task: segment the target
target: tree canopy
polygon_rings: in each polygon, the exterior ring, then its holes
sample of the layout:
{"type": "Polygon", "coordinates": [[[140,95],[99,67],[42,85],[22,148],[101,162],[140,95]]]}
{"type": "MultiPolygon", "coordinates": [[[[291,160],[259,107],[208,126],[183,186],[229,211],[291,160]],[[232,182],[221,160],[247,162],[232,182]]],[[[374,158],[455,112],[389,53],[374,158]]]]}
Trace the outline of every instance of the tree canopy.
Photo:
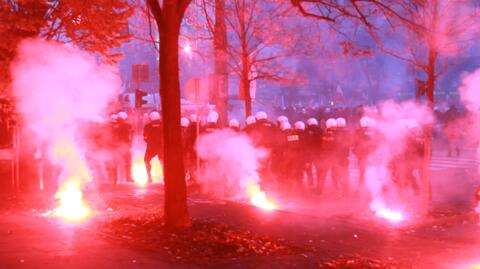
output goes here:
{"type": "Polygon", "coordinates": [[[9,80],[9,63],[14,58],[17,45],[25,38],[32,38],[36,37],[63,42],[73,42],[85,50],[101,54],[109,61],[115,61],[121,55],[111,50],[130,38],[128,27],[128,19],[133,12],[133,8],[128,0],[8,0],[0,2],[0,35],[2,39],[0,46],[0,90],[4,89],[9,80]]]}

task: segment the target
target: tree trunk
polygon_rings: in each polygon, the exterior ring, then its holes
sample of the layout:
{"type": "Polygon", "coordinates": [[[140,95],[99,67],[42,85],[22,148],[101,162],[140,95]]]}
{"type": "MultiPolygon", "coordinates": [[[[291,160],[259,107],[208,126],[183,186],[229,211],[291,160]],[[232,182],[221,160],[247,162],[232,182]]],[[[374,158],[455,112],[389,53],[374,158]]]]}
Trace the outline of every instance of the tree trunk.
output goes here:
{"type": "MultiPolygon", "coordinates": [[[[430,29],[430,35],[428,43],[428,54],[427,77],[428,75],[426,92],[427,102],[427,106],[433,116],[434,100],[434,95],[436,76],[436,65],[438,53],[437,48],[437,44],[435,34],[437,33],[438,17],[438,0],[433,0],[432,2],[433,14],[430,29]]],[[[425,137],[424,152],[423,169],[422,184],[424,192],[423,195],[423,204],[425,210],[428,210],[431,200],[431,185],[430,166],[432,157],[433,139],[433,124],[427,124],[424,129],[424,139],[425,137]]]]}
{"type": "Polygon", "coordinates": [[[174,229],[182,229],[190,226],[190,220],[187,208],[187,200],[185,176],[181,138],[180,119],[181,115],[179,74],[178,41],[183,12],[179,6],[181,1],[175,0],[164,0],[162,9],[159,8],[158,0],[148,0],[149,7],[154,14],[160,37],[160,48],[159,52],[160,56],[159,68],[160,76],[160,89],[162,109],[164,150],[164,186],[165,193],[164,212],[165,223],[166,227],[174,229]]]}
{"type": "Polygon", "coordinates": [[[214,37],[215,59],[216,92],[213,94],[213,98],[220,116],[220,125],[226,125],[228,118],[228,81],[227,48],[227,36],[225,16],[225,0],[215,0],[215,22],[214,37]]]}
{"type": "Polygon", "coordinates": [[[249,76],[251,67],[250,62],[247,40],[247,35],[245,21],[245,2],[243,2],[239,11],[237,11],[238,20],[240,28],[241,53],[241,65],[242,69],[240,73],[240,81],[244,95],[245,101],[245,113],[246,117],[252,115],[252,101],[250,89],[250,80],[249,76]]]}
{"type": "Polygon", "coordinates": [[[241,84],[243,88],[242,91],[244,92],[245,104],[245,117],[251,116],[252,114],[252,100],[250,90],[250,81],[248,78],[248,74],[242,74],[241,80],[242,80],[241,84]]]}
{"type": "Polygon", "coordinates": [[[245,102],[245,111],[246,117],[252,115],[252,99],[250,89],[250,81],[249,76],[250,68],[248,56],[246,48],[246,44],[245,46],[242,46],[243,51],[242,60],[242,71],[240,77],[241,82],[242,90],[244,94],[245,102]]]}
{"type": "MultiPolygon", "coordinates": [[[[423,195],[424,208],[427,210],[431,200],[431,187],[430,166],[432,157],[433,139],[433,124],[429,122],[424,128],[424,157],[422,167],[423,174],[422,177],[422,184],[424,192],[423,195]]],[[[434,101],[435,75],[436,52],[432,47],[429,53],[428,75],[426,95],[427,99],[427,106],[429,110],[433,113],[434,101]]]]}

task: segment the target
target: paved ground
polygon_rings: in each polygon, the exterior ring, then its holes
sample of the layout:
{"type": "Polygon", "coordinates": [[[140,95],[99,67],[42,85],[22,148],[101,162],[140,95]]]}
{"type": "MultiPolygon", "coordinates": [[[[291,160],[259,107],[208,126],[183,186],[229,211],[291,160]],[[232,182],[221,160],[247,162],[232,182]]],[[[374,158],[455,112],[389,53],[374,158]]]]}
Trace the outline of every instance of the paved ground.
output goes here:
{"type": "Polygon", "coordinates": [[[119,268],[183,268],[178,266],[169,265],[156,258],[154,254],[144,252],[140,252],[107,242],[101,239],[90,230],[81,226],[68,225],[60,221],[15,214],[1,214],[0,219],[0,268],[4,269],[15,268],[119,268]]]}
{"type": "MultiPolygon", "coordinates": [[[[375,217],[366,209],[369,202],[361,198],[338,200],[330,198],[316,198],[304,197],[285,203],[283,210],[268,212],[243,204],[235,203],[193,195],[189,199],[189,209],[193,218],[214,220],[286,240],[297,246],[317,250],[296,255],[272,258],[253,258],[220,262],[207,268],[315,268],[319,260],[342,255],[358,255],[365,257],[386,260],[414,268],[439,268],[466,269],[480,262],[480,231],[477,224],[467,212],[471,212],[473,188],[477,185],[477,162],[474,151],[464,152],[461,158],[445,157],[445,152],[435,152],[432,168],[433,213],[427,216],[411,215],[408,221],[395,225],[375,217]]],[[[58,220],[43,217],[39,214],[49,207],[49,200],[41,195],[19,194],[0,197],[0,268],[192,268],[192,266],[166,263],[155,253],[128,248],[119,242],[102,237],[90,222],[79,225],[68,225],[58,220]],[[41,208],[44,208],[35,212],[32,208],[41,208]]],[[[141,212],[154,206],[161,208],[163,198],[161,186],[155,185],[144,188],[129,184],[116,186],[107,185],[99,187],[95,193],[87,196],[93,207],[98,210],[100,215],[114,214],[122,212],[141,212]]]]}
{"type": "MultiPolygon", "coordinates": [[[[327,207],[332,207],[332,202],[321,201],[314,212],[306,210],[300,213],[293,210],[268,212],[247,205],[229,202],[214,201],[200,197],[194,197],[189,200],[190,212],[193,218],[214,220],[286,240],[296,246],[315,249],[315,253],[309,252],[294,256],[270,258],[255,258],[221,262],[217,264],[212,264],[207,268],[291,268],[295,267],[314,268],[319,260],[340,255],[358,255],[365,257],[392,261],[399,264],[416,268],[467,268],[476,262],[480,262],[480,231],[477,225],[466,215],[449,212],[427,217],[413,216],[405,224],[397,225],[375,218],[368,211],[362,210],[361,202],[347,201],[338,202],[338,208],[346,208],[348,204],[357,204],[348,210],[339,210],[338,214],[331,214],[327,207]],[[321,214],[324,210],[330,214],[321,214]]],[[[89,222],[79,225],[66,224],[58,220],[43,217],[34,211],[22,211],[10,210],[0,215],[0,268],[193,268],[186,265],[182,266],[165,263],[156,253],[135,250],[124,246],[118,242],[101,237],[89,222]]],[[[134,186],[108,186],[101,189],[101,195],[105,197],[100,214],[115,214],[115,211],[124,209],[141,211],[161,203],[162,197],[160,186],[152,186],[143,190],[134,186]]]]}

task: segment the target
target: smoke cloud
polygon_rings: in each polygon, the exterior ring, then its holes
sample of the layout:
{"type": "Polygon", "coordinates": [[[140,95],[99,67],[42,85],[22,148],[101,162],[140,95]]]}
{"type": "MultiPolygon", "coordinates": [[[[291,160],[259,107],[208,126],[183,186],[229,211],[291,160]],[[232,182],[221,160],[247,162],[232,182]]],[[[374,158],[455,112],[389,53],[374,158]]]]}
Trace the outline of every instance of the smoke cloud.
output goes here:
{"type": "Polygon", "coordinates": [[[468,111],[479,114],[480,110],[480,93],[478,90],[480,86],[480,69],[478,69],[472,73],[467,75],[462,79],[462,83],[459,89],[460,96],[461,100],[464,104],[468,111]]]}
{"type": "MultiPolygon", "coordinates": [[[[469,128],[462,128],[463,131],[467,132],[465,134],[469,140],[475,142],[477,146],[477,159],[480,158],[480,146],[478,143],[478,134],[480,130],[480,124],[478,123],[480,119],[480,91],[479,93],[480,85],[480,69],[478,69],[472,73],[468,74],[463,77],[461,85],[459,88],[460,97],[462,102],[470,113],[469,117],[464,118],[463,121],[466,122],[462,125],[469,128]]],[[[480,166],[478,169],[480,175],[480,166]]]]}
{"type": "Polygon", "coordinates": [[[44,145],[46,149],[45,156],[61,169],[59,180],[61,187],[67,185],[80,188],[91,179],[91,174],[85,159],[85,149],[82,145],[85,123],[91,121],[96,121],[105,110],[108,104],[120,90],[121,82],[116,70],[111,66],[98,64],[94,56],[83,51],[73,45],[37,39],[29,39],[24,41],[19,45],[16,58],[12,64],[11,69],[13,77],[12,88],[17,101],[18,110],[21,114],[24,124],[35,136],[32,140],[39,145],[44,145]],[[67,181],[75,183],[62,184],[67,181]]]}
{"type": "Polygon", "coordinates": [[[205,162],[204,169],[201,176],[199,177],[199,181],[206,190],[225,197],[240,199],[247,198],[247,192],[250,184],[258,184],[260,180],[258,173],[259,163],[268,156],[268,152],[264,149],[255,147],[249,137],[244,134],[239,134],[229,130],[219,130],[209,134],[200,135],[197,149],[199,157],[205,162]]]}
{"type": "MultiPolygon", "coordinates": [[[[419,134],[422,126],[433,122],[433,116],[426,107],[417,104],[413,102],[397,103],[392,101],[388,101],[380,105],[378,109],[366,109],[367,115],[376,119],[380,140],[376,149],[368,158],[365,176],[366,184],[371,196],[370,209],[379,214],[391,214],[388,207],[392,205],[395,207],[401,206],[401,198],[397,190],[402,187],[398,185],[392,173],[392,162],[403,155],[408,146],[408,140],[411,134],[419,134]]],[[[406,160],[400,160],[401,163],[406,160]]]]}

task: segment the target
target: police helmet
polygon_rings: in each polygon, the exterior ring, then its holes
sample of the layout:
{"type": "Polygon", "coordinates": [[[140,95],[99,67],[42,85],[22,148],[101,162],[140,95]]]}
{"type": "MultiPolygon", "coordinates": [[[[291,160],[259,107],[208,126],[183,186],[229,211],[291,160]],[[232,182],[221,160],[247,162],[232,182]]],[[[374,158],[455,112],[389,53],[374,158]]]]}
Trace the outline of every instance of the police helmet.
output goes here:
{"type": "Polygon", "coordinates": [[[250,117],[249,115],[246,119],[246,124],[249,125],[254,124],[256,121],[255,117],[250,115],[250,117]]]}
{"type": "Polygon", "coordinates": [[[190,123],[191,122],[187,119],[189,118],[183,117],[182,116],[180,123],[181,126],[184,127],[188,127],[190,123]]]}
{"type": "Polygon", "coordinates": [[[161,119],[160,118],[160,114],[156,111],[154,111],[150,113],[149,116],[150,120],[153,121],[161,119]]]}
{"type": "Polygon", "coordinates": [[[118,118],[123,119],[121,120],[126,120],[128,118],[128,114],[125,112],[123,111],[118,113],[118,118]]]}
{"type": "Polygon", "coordinates": [[[307,125],[310,126],[317,126],[318,124],[318,123],[317,119],[313,118],[309,118],[307,121],[307,125]]]}
{"type": "Polygon", "coordinates": [[[297,121],[294,125],[295,129],[300,130],[305,130],[305,126],[304,122],[300,121],[297,121]]]}
{"type": "Polygon", "coordinates": [[[365,116],[361,118],[360,121],[360,125],[362,128],[371,127],[369,126],[370,118],[365,116]]]}
{"type": "Polygon", "coordinates": [[[263,111],[260,111],[256,113],[255,116],[256,120],[257,120],[267,119],[267,113],[263,111]]]}
{"type": "Polygon", "coordinates": [[[341,117],[336,119],[337,125],[337,127],[344,127],[346,126],[346,122],[345,118],[341,117]]]}
{"type": "Polygon", "coordinates": [[[207,123],[217,123],[219,115],[218,114],[216,111],[212,111],[208,114],[207,119],[207,123]]]}
{"type": "Polygon", "coordinates": [[[197,114],[192,114],[188,117],[190,118],[190,122],[197,122],[198,118],[197,114]]]}
{"type": "Polygon", "coordinates": [[[282,115],[277,118],[277,122],[281,123],[284,122],[288,122],[288,118],[286,116],[282,115]]]}
{"type": "Polygon", "coordinates": [[[240,125],[238,120],[236,119],[231,119],[229,122],[229,127],[234,128],[239,128],[239,124],[240,125]]]}
{"type": "Polygon", "coordinates": [[[336,119],[332,118],[329,118],[326,122],[326,128],[332,128],[337,126],[337,122],[336,119]]]}
{"type": "Polygon", "coordinates": [[[290,129],[291,129],[291,127],[290,123],[286,122],[282,122],[280,128],[283,132],[284,131],[290,129]]]}

